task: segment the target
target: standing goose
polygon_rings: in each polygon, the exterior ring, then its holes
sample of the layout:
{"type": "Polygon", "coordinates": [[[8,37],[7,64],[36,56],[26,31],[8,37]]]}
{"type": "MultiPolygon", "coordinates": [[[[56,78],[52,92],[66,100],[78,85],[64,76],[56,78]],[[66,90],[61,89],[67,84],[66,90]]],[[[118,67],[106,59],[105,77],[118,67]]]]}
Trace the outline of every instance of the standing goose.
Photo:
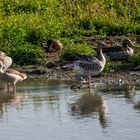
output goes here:
{"type": "Polygon", "coordinates": [[[125,39],[124,41],[123,39],[122,46],[113,46],[108,48],[104,48],[103,51],[110,59],[117,60],[124,60],[128,59],[128,57],[133,55],[134,53],[133,49],[131,48],[135,46],[134,45],[131,41],[130,39],[125,39]]]}
{"type": "Polygon", "coordinates": [[[0,80],[6,81],[7,83],[7,89],[9,92],[9,83],[12,83],[13,87],[13,93],[17,92],[16,91],[16,84],[17,82],[25,80],[27,77],[25,74],[21,73],[16,70],[12,69],[8,69],[4,72],[0,72],[0,80]]]}
{"type": "Polygon", "coordinates": [[[7,70],[7,68],[9,68],[10,67],[12,63],[12,59],[4,53],[5,52],[0,51],[0,72],[3,72],[7,70]]]}
{"type": "Polygon", "coordinates": [[[63,45],[59,40],[53,39],[49,39],[49,41],[48,39],[46,43],[42,43],[42,46],[46,53],[56,53],[61,50],[62,50],[63,46],[63,45]]]}
{"type": "Polygon", "coordinates": [[[80,75],[88,77],[89,89],[90,92],[91,90],[91,76],[93,75],[97,75],[104,69],[106,62],[106,60],[103,54],[102,49],[103,48],[108,46],[108,44],[101,42],[100,42],[97,47],[97,57],[92,57],[88,55],[82,55],[80,56],[80,60],[75,61],[75,63],[69,64],[68,64],[64,67],[71,68],[73,67],[76,72],[80,75]]]}

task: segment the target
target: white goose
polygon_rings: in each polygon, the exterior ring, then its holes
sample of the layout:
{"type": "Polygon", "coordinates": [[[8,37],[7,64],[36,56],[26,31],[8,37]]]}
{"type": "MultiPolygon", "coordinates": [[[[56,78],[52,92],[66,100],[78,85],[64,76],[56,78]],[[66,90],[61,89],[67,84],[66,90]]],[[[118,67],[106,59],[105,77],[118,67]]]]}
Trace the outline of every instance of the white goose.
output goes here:
{"type": "Polygon", "coordinates": [[[7,68],[8,68],[12,65],[12,61],[11,57],[7,56],[4,52],[0,51],[0,72],[3,72],[7,70],[7,68]]]}
{"type": "Polygon", "coordinates": [[[4,72],[0,72],[0,79],[7,82],[7,89],[9,93],[9,83],[12,83],[13,87],[13,93],[17,92],[16,91],[16,84],[17,82],[25,80],[27,77],[25,74],[19,72],[19,71],[12,69],[8,69],[4,72]]]}

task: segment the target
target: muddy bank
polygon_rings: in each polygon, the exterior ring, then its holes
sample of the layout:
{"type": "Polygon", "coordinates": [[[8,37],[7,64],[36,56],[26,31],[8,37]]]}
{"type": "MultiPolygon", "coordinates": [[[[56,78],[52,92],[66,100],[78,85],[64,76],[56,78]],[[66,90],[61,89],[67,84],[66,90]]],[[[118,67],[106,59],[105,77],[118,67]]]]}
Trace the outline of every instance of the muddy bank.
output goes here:
{"type": "MultiPolygon", "coordinates": [[[[22,72],[26,73],[28,75],[28,79],[52,80],[56,80],[71,81],[81,82],[81,81],[77,75],[74,70],[67,70],[57,67],[59,68],[47,69],[49,68],[32,69],[34,68],[27,69],[23,71],[23,69],[22,68],[22,72]]],[[[102,72],[100,75],[94,76],[92,78],[95,83],[102,83],[108,85],[116,85],[114,84],[123,85],[127,85],[125,84],[134,85],[140,85],[140,71],[126,71],[122,72],[102,72]]],[[[20,68],[19,70],[21,71],[20,68]]]]}
{"type": "MultiPolygon", "coordinates": [[[[102,83],[108,85],[140,85],[140,66],[134,67],[130,64],[130,65],[126,62],[121,62],[123,63],[118,62],[112,63],[109,62],[112,67],[112,64],[113,64],[113,70],[111,69],[107,72],[103,71],[100,75],[92,77],[93,81],[97,83],[102,83]]],[[[20,71],[24,72],[28,75],[28,79],[36,78],[39,79],[55,80],[74,81],[79,82],[81,81],[77,78],[77,74],[72,70],[67,70],[62,68],[62,67],[65,63],[62,59],[61,61],[58,55],[56,58],[48,58],[48,62],[40,67],[41,66],[34,66],[23,68],[19,68],[20,71]]],[[[140,37],[138,36],[112,36],[108,37],[88,37],[87,39],[87,43],[93,46],[96,46],[100,41],[104,41],[110,44],[121,44],[121,43],[124,38],[128,38],[130,39],[137,44],[137,47],[139,47],[140,41],[140,37]]]]}

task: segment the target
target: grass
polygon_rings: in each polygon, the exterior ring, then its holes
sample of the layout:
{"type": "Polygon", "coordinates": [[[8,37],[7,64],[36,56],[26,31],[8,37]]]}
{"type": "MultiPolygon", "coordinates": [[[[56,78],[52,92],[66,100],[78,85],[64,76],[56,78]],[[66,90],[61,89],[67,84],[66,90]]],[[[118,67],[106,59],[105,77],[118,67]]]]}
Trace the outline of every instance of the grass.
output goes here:
{"type": "MultiPolygon", "coordinates": [[[[128,0],[124,1],[120,0],[83,0],[79,0],[75,1],[71,0],[68,1],[64,0],[22,0],[24,1],[16,0],[1,0],[0,3],[0,50],[5,52],[12,57],[15,63],[21,65],[28,65],[38,63],[44,59],[44,52],[39,45],[46,40],[52,38],[59,39],[67,46],[81,46],[82,50],[84,45],[78,45],[81,44],[85,44],[85,38],[87,37],[99,35],[103,36],[118,35],[126,35],[130,34],[135,35],[140,35],[140,0],[128,0]]],[[[140,63],[139,54],[135,57],[131,58],[131,62],[138,61],[137,63],[140,63]]],[[[89,47],[85,48],[85,52],[88,52],[89,47]]],[[[69,48],[65,53],[68,53],[69,48]]],[[[73,51],[73,47],[71,48],[73,51]]]]}
{"type": "Polygon", "coordinates": [[[90,48],[92,47],[86,44],[75,44],[77,45],[72,45],[68,47],[63,51],[62,56],[61,54],[62,59],[67,60],[72,60],[74,57],[75,56],[78,54],[87,54],[94,55],[97,53],[92,49],[94,48],[90,48]]]}
{"type": "Polygon", "coordinates": [[[136,53],[132,56],[129,58],[129,62],[134,63],[132,64],[136,66],[140,64],[140,49],[139,48],[135,50],[136,53]]]}

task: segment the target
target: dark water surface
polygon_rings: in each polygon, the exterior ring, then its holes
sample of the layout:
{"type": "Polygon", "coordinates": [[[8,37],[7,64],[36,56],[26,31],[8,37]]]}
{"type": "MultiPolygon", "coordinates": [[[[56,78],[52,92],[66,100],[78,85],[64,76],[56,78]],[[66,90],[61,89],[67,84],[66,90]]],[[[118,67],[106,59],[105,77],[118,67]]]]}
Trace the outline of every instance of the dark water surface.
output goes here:
{"type": "Polygon", "coordinates": [[[16,94],[7,93],[1,89],[0,94],[0,140],[94,140],[139,140],[140,138],[140,90],[136,90],[135,94],[129,94],[124,91],[102,92],[97,92],[91,95],[90,95],[86,89],[74,91],[69,89],[69,88],[72,83],[61,82],[55,81],[40,81],[36,80],[32,81],[26,81],[18,84],[16,94]]]}

